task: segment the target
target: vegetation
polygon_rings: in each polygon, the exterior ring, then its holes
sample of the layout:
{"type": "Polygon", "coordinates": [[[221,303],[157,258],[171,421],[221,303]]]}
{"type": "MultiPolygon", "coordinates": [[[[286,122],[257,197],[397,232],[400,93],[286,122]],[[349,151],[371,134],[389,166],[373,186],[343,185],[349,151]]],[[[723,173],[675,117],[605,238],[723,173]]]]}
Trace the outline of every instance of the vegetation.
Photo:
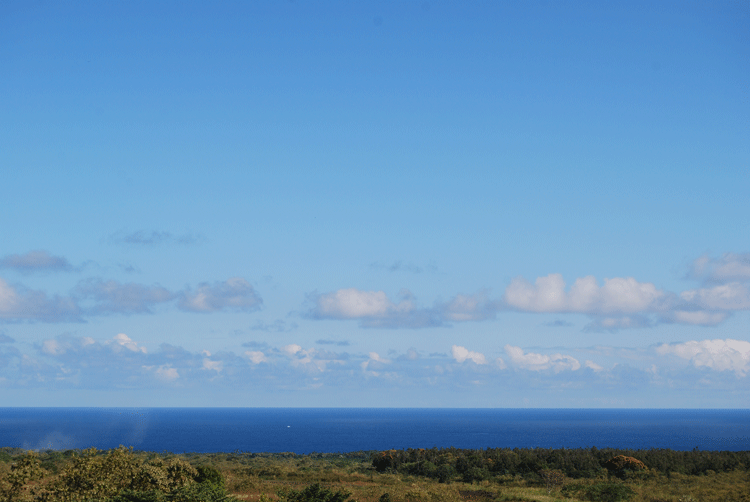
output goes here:
{"type": "Polygon", "coordinates": [[[500,449],[468,450],[444,448],[297,455],[292,453],[270,454],[242,452],[207,454],[157,454],[122,447],[105,452],[96,449],[59,451],[28,452],[13,448],[0,448],[0,502],[75,502],[82,501],[124,502],[237,502],[245,500],[263,502],[403,502],[514,501],[673,502],[750,501],[750,452],[682,452],[667,450],[564,449],[500,449]]]}

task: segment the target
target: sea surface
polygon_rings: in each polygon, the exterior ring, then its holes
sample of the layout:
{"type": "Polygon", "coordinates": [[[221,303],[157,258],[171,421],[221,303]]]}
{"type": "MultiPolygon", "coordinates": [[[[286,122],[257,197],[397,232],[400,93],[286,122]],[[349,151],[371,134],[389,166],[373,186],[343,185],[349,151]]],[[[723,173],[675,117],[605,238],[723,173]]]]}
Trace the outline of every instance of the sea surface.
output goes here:
{"type": "Polygon", "coordinates": [[[605,447],[638,449],[665,448],[676,450],[750,450],[750,410],[664,409],[462,409],[256,408],[0,408],[0,445],[35,449],[112,448],[123,445],[139,450],[162,452],[293,452],[298,454],[413,448],[452,447],[477,449],[503,447],[517,448],[554,448],[605,447]]]}

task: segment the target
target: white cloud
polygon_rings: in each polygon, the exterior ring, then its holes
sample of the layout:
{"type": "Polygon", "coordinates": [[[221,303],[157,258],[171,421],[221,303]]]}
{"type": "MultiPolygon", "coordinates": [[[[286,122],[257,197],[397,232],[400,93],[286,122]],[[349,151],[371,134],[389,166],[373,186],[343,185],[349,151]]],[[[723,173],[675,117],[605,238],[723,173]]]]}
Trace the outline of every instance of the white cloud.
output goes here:
{"type": "Polygon", "coordinates": [[[663,310],[668,294],[649,283],[641,283],[632,278],[605,278],[603,287],[598,285],[596,279],[592,276],[577,279],[568,292],[565,291],[565,282],[560,274],[551,274],[545,277],[538,277],[534,285],[521,277],[513,279],[505,292],[504,299],[507,305],[518,310],[534,312],[571,312],[591,314],[630,313],[658,310],[663,310]]]}
{"type": "Polygon", "coordinates": [[[451,352],[452,356],[458,363],[462,363],[468,360],[474,362],[475,364],[482,365],[487,364],[487,361],[484,355],[478,352],[470,351],[463,346],[453,345],[451,348],[451,352]]]}
{"type": "Polygon", "coordinates": [[[262,304],[262,299],[244,278],[235,277],[222,282],[216,282],[212,284],[204,283],[200,284],[195,292],[189,289],[182,292],[177,307],[184,311],[205,313],[226,310],[246,312],[252,312],[258,310],[262,304]]]}
{"type": "Polygon", "coordinates": [[[513,366],[534,371],[539,371],[549,369],[553,369],[555,373],[565,370],[569,370],[574,371],[580,369],[581,366],[578,360],[571,356],[559,354],[554,354],[550,356],[537,353],[525,353],[521,347],[506,345],[504,348],[513,366]]]}
{"type": "Polygon", "coordinates": [[[368,355],[369,359],[361,363],[360,366],[364,372],[369,370],[374,376],[378,376],[379,374],[376,370],[382,369],[386,365],[390,364],[392,362],[390,360],[382,358],[377,352],[370,352],[368,355]]]}
{"type": "Polygon", "coordinates": [[[353,288],[347,288],[328,293],[309,296],[315,306],[307,313],[308,317],[315,319],[354,319],[359,320],[362,327],[371,328],[419,328],[443,325],[443,319],[439,314],[431,310],[417,308],[412,295],[407,289],[400,292],[401,300],[397,303],[392,302],[383,291],[364,291],[353,288]]]}
{"type": "Polygon", "coordinates": [[[596,372],[599,372],[604,370],[604,368],[590,360],[586,360],[584,366],[591,369],[596,372]]]}
{"type": "Polygon", "coordinates": [[[203,362],[203,369],[208,370],[213,370],[219,373],[223,370],[223,361],[214,361],[204,357],[203,362]]]}
{"type": "Polygon", "coordinates": [[[366,317],[385,317],[394,313],[407,313],[415,309],[412,300],[404,299],[398,304],[391,303],[384,291],[361,291],[354,288],[349,288],[317,296],[317,311],[321,317],[344,319],[354,319],[366,317]]]}
{"type": "Polygon", "coordinates": [[[268,360],[265,354],[261,351],[245,351],[244,353],[245,357],[251,361],[255,365],[259,364],[263,362],[267,362],[268,360]]]}
{"type": "Polygon", "coordinates": [[[156,376],[160,379],[168,382],[173,381],[179,378],[180,376],[176,368],[174,368],[168,365],[162,365],[155,370],[156,376]]]}
{"type": "Polygon", "coordinates": [[[119,351],[120,347],[124,348],[132,352],[138,352],[146,354],[147,352],[146,348],[142,346],[139,346],[136,342],[131,339],[124,333],[120,333],[115,336],[111,342],[108,342],[108,345],[119,351]]]}
{"type": "Polygon", "coordinates": [[[282,347],[282,351],[286,353],[290,356],[292,356],[296,354],[302,350],[302,346],[295,344],[292,344],[282,347]]]}
{"type": "Polygon", "coordinates": [[[689,341],[684,343],[670,344],[663,344],[655,348],[657,353],[663,355],[672,354],[689,361],[696,367],[706,367],[718,371],[734,371],[737,376],[744,377],[750,369],[750,342],[746,341],[729,339],[717,339],[713,340],[689,341]]]}

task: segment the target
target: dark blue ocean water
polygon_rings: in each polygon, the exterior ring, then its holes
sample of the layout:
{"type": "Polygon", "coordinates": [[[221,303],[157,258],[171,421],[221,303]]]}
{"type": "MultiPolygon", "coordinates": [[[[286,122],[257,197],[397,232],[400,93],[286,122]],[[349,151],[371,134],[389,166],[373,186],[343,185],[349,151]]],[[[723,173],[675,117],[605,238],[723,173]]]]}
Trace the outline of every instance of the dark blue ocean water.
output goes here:
{"type": "Polygon", "coordinates": [[[182,452],[292,452],[299,453],[443,447],[471,448],[506,447],[574,448],[590,446],[641,449],[654,448],[750,451],[750,410],[556,409],[408,409],[212,408],[0,408],[0,446],[15,446],[29,449],[114,448],[122,444],[140,450],[182,452]]]}

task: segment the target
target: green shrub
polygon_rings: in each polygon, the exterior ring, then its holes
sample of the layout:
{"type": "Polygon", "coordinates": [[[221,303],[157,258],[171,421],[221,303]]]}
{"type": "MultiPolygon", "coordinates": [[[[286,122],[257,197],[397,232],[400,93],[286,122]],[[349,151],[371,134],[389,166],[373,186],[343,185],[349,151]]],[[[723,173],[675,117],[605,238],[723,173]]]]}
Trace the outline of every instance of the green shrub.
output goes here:
{"type": "Polygon", "coordinates": [[[193,479],[198,483],[208,483],[213,484],[219,486],[224,486],[225,482],[224,478],[220,471],[215,468],[211,466],[199,466],[196,468],[197,474],[193,479]]]}
{"type": "Polygon", "coordinates": [[[622,483],[612,482],[600,482],[592,485],[578,484],[573,484],[565,486],[561,491],[562,495],[569,497],[573,497],[594,502],[618,502],[627,500],[636,494],[632,489],[622,483]]]}
{"type": "Polygon", "coordinates": [[[280,500],[287,502],[344,502],[352,495],[346,491],[335,491],[322,487],[319,483],[315,483],[300,491],[292,489],[283,489],[278,492],[280,500]]]}

